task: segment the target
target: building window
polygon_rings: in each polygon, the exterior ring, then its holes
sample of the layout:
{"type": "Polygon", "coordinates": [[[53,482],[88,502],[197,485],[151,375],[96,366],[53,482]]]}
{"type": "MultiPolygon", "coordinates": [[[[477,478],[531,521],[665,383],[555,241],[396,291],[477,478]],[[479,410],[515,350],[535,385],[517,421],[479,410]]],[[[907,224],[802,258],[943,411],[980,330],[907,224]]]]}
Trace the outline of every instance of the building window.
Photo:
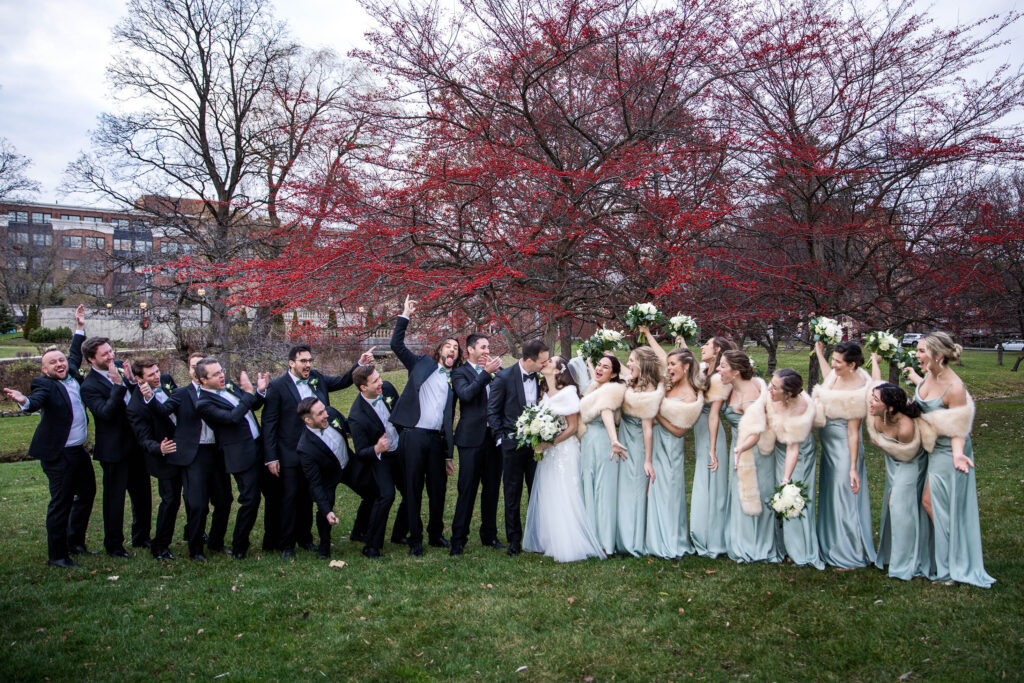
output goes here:
{"type": "Polygon", "coordinates": [[[127,229],[130,227],[130,223],[128,219],[112,219],[110,222],[114,227],[127,229]]]}
{"type": "Polygon", "coordinates": [[[132,240],[128,239],[116,238],[113,241],[113,249],[116,251],[123,251],[130,252],[132,249],[132,240]]]}
{"type": "Polygon", "coordinates": [[[92,260],[88,262],[88,270],[91,272],[104,273],[106,270],[105,265],[102,261],[96,260],[92,260]]]}
{"type": "Polygon", "coordinates": [[[93,296],[100,297],[105,296],[105,289],[103,284],[99,283],[85,285],[84,290],[85,293],[93,296]]]}
{"type": "Polygon", "coordinates": [[[81,219],[85,222],[100,223],[103,221],[100,217],[89,216],[85,216],[81,219]]]}
{"type": "Polygon", "coordinates": [[[30,261],[32,270],[37,271],[47,270],[49,265],[49,261],[46,257],[38,256],[33,256],[30,261]]]}
{"type": "Polygon", "coordinates": [[[9,222],[15,222],[28,223],[28,212],[24,211],[18,211],[11,210],[9,213],[9,222]]]}
{"type": "Polygon", "coordinates": [[[62,246],[65,248],[81,249],[83,245],[83,240],[82,236],[76,235],[62,235],[62,246]]]}
{"type": "Polygon", "coordinates": [[[144,240],[134,240],[134,247],[135,251],[142,252],[151,252],[153,248],[153,245],[152,241],[144,240]]]}
{"type": "Polygon", "coordinates": [[[75,215],[61,214],[61,220],[68,221],[80,221],[82,220],[81,216],[75,215]]]}
{"type": "Polygon", "coordinates": [[[37,212],[32,212],[32,223],[51,223],[51,214],[47,213],[37,212]]]}
{"type": "Polygon", "coordinates": [[[26,245],[30,243],[29,233],[21,231],[11,231],[9,234],[9,239],[10,243],[15,244],[19,244],[26,245]]]}
{"type": "Polygon", "coordinates": [[[68,259],[64,258],[66,259],[62,259],[62,270],[66,272],[70,272],[78,269],[80,265],[80,261],[76,259],[68,259]]]}
{"type": "Polygon", "coordinates": [[[163,254],[176,254],[178,251],[178,244],[174,242],[162,241],[160,244],[160,252],[163,254]]]}
{"type": "Polygon", "coordinates": [[[105,250],[105,239],[101,237],[85,237],[85,248],[92,249],[101,250],[105,250]]]}
{"type": "Polygon", "coordinates": [[[48,246],[52,245],[52,234],[44,234],[36,233],[32,235],[32,244],[36,246],[48,246]]]}

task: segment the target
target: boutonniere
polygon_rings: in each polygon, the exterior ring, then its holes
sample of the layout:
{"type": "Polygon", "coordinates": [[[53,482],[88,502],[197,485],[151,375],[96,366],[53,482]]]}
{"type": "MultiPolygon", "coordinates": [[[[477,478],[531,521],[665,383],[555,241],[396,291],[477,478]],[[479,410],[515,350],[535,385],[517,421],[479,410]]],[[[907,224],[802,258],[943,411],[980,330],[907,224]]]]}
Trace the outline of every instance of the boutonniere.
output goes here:
{"type": "Polygon", "coordinates": [[[229,391],[233,391],[234,389],[234,385],[230,382],[225,383],[225,388],[229,391]]]}
{"type": "Polygon", "coordinates": [[[384,399],[386,405],[389,409],[390,410],[392,408],[394,400],[391,396],[386,396],[384,399]]]}
{"type": "Polygon", "coordinates": [[[342,430],[342,425],[339,419],[338,418],[334,418],[330,423],[331,426],[340,431],[342,430]]]}
{"type": "Polygon", "coordinates": [[[78,372],[78,373],[80,377],[85,377],[87,373],[86,369],[80,368],[79,367],[78,372]]]}
{"type": "Polygon", "coordinates": [[[169,393],[172,391],[172,387],[170,383],[167,383],[163,385],[163,390],[164,388],[165,392],[169,393]]]}
{"type": "Polygon", "coordinates": [[[319,382],[318,378],[313,378],[308,381],[308,385],[309,387],[314,389],[318,386],[319,382]]]}

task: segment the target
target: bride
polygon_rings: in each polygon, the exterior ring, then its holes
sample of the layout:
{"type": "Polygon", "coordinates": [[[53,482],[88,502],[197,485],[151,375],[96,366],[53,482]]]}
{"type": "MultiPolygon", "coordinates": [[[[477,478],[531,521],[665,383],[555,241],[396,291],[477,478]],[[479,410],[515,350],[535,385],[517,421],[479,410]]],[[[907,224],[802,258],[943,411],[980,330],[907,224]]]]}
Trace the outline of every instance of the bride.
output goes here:
{"type": "Polygon", "coordinates": [[[524,550],[546,554],[559,562],[579,561],[590,557],[604,558],[604,553],[597,539],[583,505],[580,465],[580,442],[576,435],[579,417],[580,400],[577,385],[564,357],[555,355],[540,371],[542,377],[539,383],[540,404],[559,417],[563,427],[552,443],[541,444],[538,448],[543,458],[537,465],[528,508],[523,546],[524,550]]]}

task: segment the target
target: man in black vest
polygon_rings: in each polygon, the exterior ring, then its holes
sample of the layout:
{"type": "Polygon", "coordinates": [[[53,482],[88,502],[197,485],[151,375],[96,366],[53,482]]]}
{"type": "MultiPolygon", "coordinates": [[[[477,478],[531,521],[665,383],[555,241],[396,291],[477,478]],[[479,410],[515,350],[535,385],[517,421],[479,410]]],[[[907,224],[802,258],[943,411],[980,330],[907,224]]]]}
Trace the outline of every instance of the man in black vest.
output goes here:
{"type": "Polygon", "coordinates": [[[46,349],[41,358],[42,376],[32,379],[29,397],[14,389],[4,388],[5,394],[26,412],[43,411],[29,448],[29,457],[39,460],[48,480],[51,498],[46,513],[48,564],[64,568],[81,566],[70,558],[71,554],[94,554],[85,547],[85,537],[96,491],[95,475],[89,456],[84,447],[87,436],[88,416],[80,395],[78,367],[82,359],[81,348],[84,338],[84,306],[79,305],[76,311],[77,328],[67,357],[56,348],[46,349]]]}

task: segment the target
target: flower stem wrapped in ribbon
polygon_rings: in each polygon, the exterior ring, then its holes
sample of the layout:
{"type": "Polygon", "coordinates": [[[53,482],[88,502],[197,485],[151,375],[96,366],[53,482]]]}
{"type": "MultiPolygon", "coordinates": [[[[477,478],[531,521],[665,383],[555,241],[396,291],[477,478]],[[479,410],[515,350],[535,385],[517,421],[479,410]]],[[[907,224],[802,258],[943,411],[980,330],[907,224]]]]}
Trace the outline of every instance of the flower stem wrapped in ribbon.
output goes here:
{"type": "Polygon", "coordinates": [[[776,491],[769,502],[769,505],[779,520],[794,519],[804,515],[808,502],[807,485],[798,481],[777,486],[776,491]]]}
{"type": "Polygon", "coordinates": [[[537,460],[543,459],[542,453],[537,451],[537,446],[542,443],[552,443],[561,430],[558,418],[545,407],[535,405],[526,407],[516,422],[516,429],[517,447],[522,448],[528,446],[533,449],[537,460]]]}
{"type": "Polygon", "coordinates": [[[878,354],[883,360],[890,361],[902,351],[899,339],[894,335],[887,331],[873,331],[864,336],[864,348],[870,354],[878,354]]]}
{"type": "Polygon", "coordinates": [[[666,330],[672,338],[682,337],[685,341],[687,345],[692,345],[697,342],[699,335],[699,327],[695,319],[690,316],[682,314],[678,314],[668,319],[666,326],[666,330]]]}
{"type": "Polygon", "coordinates": [[[581,343],[577,353],[581,358],[588,358],[595,364],[599,361],[602,355],[606,352],[618,349],[628,349],[628,345],[625,342],[622,333],[617,331],[604,328],[596,330],[588,339],[581,343]]]}
{"type": "Polygon", "coordinates": [[[812,342],[816,342],[821,341],[827,345],[832,346],[842,341],[843,335],[843,328],[835,319],[824,316],[818,316],[810,319],[809,324],[809,330],[812,342]]]}
{"type": "Polygon", "coordinates": [[[660,313],[653,303],[648,302],[631,305],[627,311],[625,317],[625,323],[630,330],[637,330],[642,326],[650,327],[664,320],[664,315],[660,313]]]}

